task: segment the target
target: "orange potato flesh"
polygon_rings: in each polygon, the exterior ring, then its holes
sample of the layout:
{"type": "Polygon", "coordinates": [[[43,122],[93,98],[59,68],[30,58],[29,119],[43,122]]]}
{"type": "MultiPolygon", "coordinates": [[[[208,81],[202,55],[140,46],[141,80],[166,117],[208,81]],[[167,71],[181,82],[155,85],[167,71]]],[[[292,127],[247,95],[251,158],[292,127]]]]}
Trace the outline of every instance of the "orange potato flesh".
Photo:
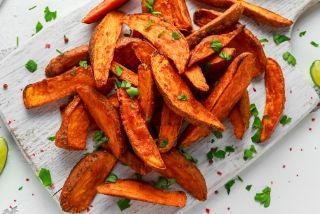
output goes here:
{"type": "Polygon", "coordinates": [[[161,121],[159,135],[159,139],[158,144],[159,150],[162,154],[163,153],[167,152],[173,148],[174,144],[176,141],[183,122],[183,118],[173,112],[169,109],[165,103],[163,103],[161,115],[161,121]],[[168,144],[163,147],[159,146],[164,140],[167,140],[168,144]]]}
{"type": "Polygon", "coordinates": [[[201,91],[207,91],[209,90],[209,86],[206,81],[205,77],[202,72],[201,68],[197,65],[194,65],[186,70],[184,74],[186,78],[187,78],[194,88],[195,88],[201,91]]]}
{"type": "MultiPolygon", "coordinates": [[[[213,56],[205,63],[207,64],[206,69],[206,73],[209,78],[210,79],[214,79],[219,73],[221,71],[229,65],[232,61],[228,61],[224,59],[219,56],[213,56]]],[[[231,56],[233,60],[236,54],[236,49],[234,48],[223,48],[221,52],[223,52],[231,56]]]]}
{"type": "Polygon", "coordinates": [[[130,70],[124,66],[114,61],[113,61],[110,68],[111,72],[115,75],[121,80],[125,80],[131,83],[132,85],[137,86],[138,84],[138,75],[134,72],[130,70]],[[117,68],[118,68],[122,69],[122,73],[119,77],[117,73],[117,68]]]}
{"type": "Polygon", "coordinates": [[[189,49],[188,44],[185,38],[176,27],[171,24],[164,21],[158,17],[154,16],[150,14],[135,14],[133,15],[126,15],[123,22],[129,26],[130,28],[139,32],[147,39],[158,49],[163,53],[169,58],[172,59],[180,74],[184,72],[188,61],[190,52],[189,49]],[[173,39],[173,34],[177,34],[175,35],[180,38],[177,39],[173,39]]]}
{"type": "MultiPolygon", "coordinates": [[[[213,112],[217,115],[219,119],[224,119],[228,114],[231,110],[233,106],[240,98],[237,98],[238,94],[233,95],[229,97],[229,95],[223,99],[224,92],[232,93],[232,90],[239,89],[239,88],[245,90],[244,86],[250,83],[244,82],[240,82],[239,79],[241,79],[241,74],[246,75],[245,72],[247,71],[240,71],[240,67],[244,60],[253,54],[247,53],[243,53],[234,59],[228,68],[226,72],[220,80],[218,84],[207,98],[204,104],[206,108],[213,112]],[[233,87],[229,87],[232,83],[233,87]],[[220,102],[222,99],[223,103],[220,102]],[[216,105],[216,109],[214,108],[216,105]],[[231,88],[228,90],[226,89],[231,88]]],[[[210,134],[210,130],[208,129],[197,126],[189,125],[183,133],[179,141],[179,145],[182,147],[187,147],[194,143],[200,139],[210,134]]],[[[251,56],[245,63],[250,65],[249,60],[253,60],[251,56]]],[[[251,68],[247,70],[251,71],[251,68]]],[[[249,79],[251,80],[251,75],[249,79]]]]}
{"type": "Polygon", "coordinates": [[[25,107],[28,109],[41,106],[46,104],[66,97],[71,95],[75,93],[77,87],[81,85],[88,85],[92,86],[95,84],[91,69],[92,68],[84,69],[80,67],[71,70],[58,76],[51,78],[45,79],[39,82],[34,83],[26,86],[23,92],[23,98],[25,107]]]}
{"type": "Polygon", "coordinates": [[[90,120],[89,116],[84,107],[79,97],[75,96],[74,98],[61,113],[62,117],[62,122],[60,127],[57,133],[56,132],[55,144],[57,147],[69,150],[84,150],[86,146],[86,142],[88,131],[90,124],[90,120]]]}
{"type": "Polygon", "coordinates": [[[89,51],[90,55],[90,59],[94,73],[94,77],[96,82],[96,86],[100,89],[103,89],[107,83],[109,72],[114,55],[114,52],[116,47],[116,43],[120,35],[122,29],[122,25],[121,20],[124,15],[122,13],[113,11],[107,14],[103,20],[99,24],[96,28],[94,33],[92,35],[90,42],[89,51]]]}
{"type": "Polygon", "coordinates": [[[236,29],[233,31],[229,33],[225,34],[215,35],[209,36],[205,38],[192,50],[189,62],[189,67],[193,65],[198,62],[202,61],[206,59],[210,56],[216,53],[217,54],[213,48],[211,46],[212,42],[217,41],[221,43],[222,47],[224,47],[230,43],[243,29],[245,27],[241,25],[237,25],[236,29]]]}
{"type": "Polygon", "coordinates": [[[205,25],[214,19],[222,15],[222,13],[214,10],[205,9],[201,8],[201,9],[196,10],[194,14],[194,23],[200,27],[204,26],[205,25]]]}
{"type": "Polygon", "coordinates": [[[224,30],[232,26],[237,23],[240,18],[243,11],[243,7],[241,3],[235,3],[220,16],[201,27],[199,30],[195,31],[187,37],[187,40],[190,48],[192,48],[198,44],[201,40],[209,35],[214,34],[220,33],[224,30]]]}
{"type": "Polygon", "coordinates": [[[152,72],[150,69],[150,67],[145,64],[141,64],[138,68],[138,78],[139,82],[138,86],[139,94],[139,102],[142,112],[143,118],[148,122],[152,119],[156,100],[156,87],[153,79],[152,72]]]}
{"type": "Polygon", "coordinates": [[[167,167],[165,170],[156,170],[166,178],[174,178],[179,185],[184,189],[189,192],[192,196],[201,201],[205,201],[207,198],[207,188],[205,180],[199,169],[195,165],[189,161],[177,150],[174,148],[168,152],[161,155],[167,167]]]}
{"type": "Polygon", "coordinates": [[[276,126],[279,122],[281,116],[283,112],[286,98],[285,95],[285,83],[283,74],[281,68],[278,63],[274,60],[268,57],[265,75],[266,98],[266,102],[264,112],[264,116],[262,121],[263,127],[261,135],[260,142],[263,142],[270,138],[276,126]]]}
{"type": "Polygon", "coordinates": [[[135,54],[140,61],[142,63],[150,66],[151,64],[151,56],[156,50],[150,43],[146,41],[141,41],[143,42],[138,43],[133,46],[133,51],[134,49],[135,54]]]}
{"type": "Polygon", "coordinates": [[[242,96],[240,100],[239,101],[239,110],[242,117],[242,119],[244,123],[245,129],[248,129],[251,115],[250,106],[250,100],[249,95],[247,90],[242,96]]]}
{"type": "Polygon", "coordinates": [[[193,124],[223,131],[224,127],[222,123],[199,102],[195,99],[191,91],[178,73],[174,69],[171,65],[167,58],[162,55],[158,53],[154,53],[152,57],[152,69],[154,78],[157,86],[160,93],[163,97],[165,102],[170,109],[178,115],[184,118],[193,124]],[[185,100],[181,99],[181,96],[185,98],[185,100]]]}
{"type": "Polygon", "coordinates": [[[133,149],[136,155],[142,160],[149,166],[156,168],[163,169],[166,167],[163,162],[160,155],[159,151],[152,137],[149,132],[145,121],[142,116],[139,104],[137,100],[129,98],[126,91],[123,89],[118,89],[117,92],[118,98],[120,105],[120,113],[122,120],[123,125],[133,149]]]}
{"type": "Polygon", "coordinates": [[[77,88],[77,92],[85,105],[86,108],[93,118],[97,125],[104,133],[109,139],[107,143],[115,157],[119,158],[126,150],[126,142],[121,123],[119,115],[117,111],[112,105],[108,99],[108,98],[97,92],[94,88],[87,86],[81,86],[77,88]]]}
{"type": "Polygon", "coordinates": [[[81,159],[73,168],[63,186],[60,197],[60,204],[63,211],[68,212],[76,213],[84,211],[89,207],[97,192],[96,187],[104,182],[104,181],[107,176],[111,171],[116,163],[115,157],[108,153],[100,151],[95,152],[91,153],[81,159]]]}
{"type": "Polygon", "coordinates": [[[119,160],[124,164],[128,166],[136,172],[140,174],[141,175],[145,175],[151,172],[151,168],[145,165],[144,162],[139,159],[135,154],[130,151],[126,151],[122,156],[120,156],[119,160]]]}
{"type": "Polygon", "coordinates": [[[228,117],[233,127],[234,134],[236,138],[236,139],[240,140],[242,139],[246,129],[245,130],[245,125],[240,112],[239,107],[237,104],[231,111],[228,117]]]}
{"type": "Polygon", "coordinates": [[[97,191],[98,193],[117,197],[121,197],[130,199],[135,200],[143,201],[162,205],[179,207],[181,208],[185,206],[187,198],[185,193],[180,191],[178,192],[171,192],[159,189],[156,188],[147,183],[133,180],[117,180],[117,183],[108,183],[102,184],[97,187],[97,191]]]}
{"type": "Polygon", "coordinates": [[[89,58],[88,49],[88,45],[82,45],[67,51],[50,60],[49,64],[47,65],[45,69],[45,73],[47,77],[53,77],[61,74],[71,69],[76,66],[78,66],[80,61],[83,60],[88,60],[89,58]]]}
{"type": "Polygon", "coordinates": [[[119,107],[119,103],[118,99],[117,94],[114,94],[110,96],[109,95],[108,99],[110,103],[114,108],[118,109],[119,107]]]}

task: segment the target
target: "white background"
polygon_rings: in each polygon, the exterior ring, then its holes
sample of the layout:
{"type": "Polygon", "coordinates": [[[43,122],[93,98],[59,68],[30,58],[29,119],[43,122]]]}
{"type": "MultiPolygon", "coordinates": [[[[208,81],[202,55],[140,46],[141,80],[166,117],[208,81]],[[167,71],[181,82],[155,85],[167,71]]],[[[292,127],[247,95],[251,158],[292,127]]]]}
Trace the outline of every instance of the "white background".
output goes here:
{"type": "MultiPolygon", "coordinates": [[[[222,187],[217,195],[196,207],[193,213],[205,213],[205,208],[209,208],[212,214],[228,213],[320,213],[320,199],[319,195],[320,183],[320,111],[311,114],[296,128],[273,148],[263,157],[240,174],[244,182],[237,182],[232,189],[229,196],[222,187]],[[272,188],[271,197],[271,204],[269,208],[264,208],[254,201],[254,194],[268,185],[272,188]],[[251,191],[247,192],[244,187],[249,184],[253,185],[251,191]]],[[[9,145],[9,155],[6,168],[0,178],[0,214],[6,209],[11,210],[10,206],[15,207],[19,213],[60,213],[59,208],[39,182],[22,156],[1,121],[0,135],[7,138],[9,145]],[[20,186],[24,187],[19,191],[20,186]]],[[[49,24],[44,22],[43,11],[46,6],[58,11],[58,18],[66,18],[68,13],[87,1],[67,0],[5,0],[0,7],[0,50],[12,50],[16,45],[16,37],[18,36],[21,45],[28,41],[34,32],[36,23],[40,20],[46,28],[49,24]],[[28,9],[35,5],[38,7],[30,11],[28,9]]],[[[320,42],[320,30],[319,26],[320,16],[320,4],[310,10],[296,23],[291,38],[292,51],[298,60],[297,68],[309,79],[309,67],[314,59],[320,59],[320,48],[316,48],[310,45],[310,41],[320,42]],[[307,31],[306,37],[299,38],[299,31],[307,31]]],[[[48,43],[50,40],[50,35],[48,35],[48,43]]],[[[53,46],[51,51],[56,51],[53,46]]],[[[2,89],[1,85],[0,94],[2,89]]]]}

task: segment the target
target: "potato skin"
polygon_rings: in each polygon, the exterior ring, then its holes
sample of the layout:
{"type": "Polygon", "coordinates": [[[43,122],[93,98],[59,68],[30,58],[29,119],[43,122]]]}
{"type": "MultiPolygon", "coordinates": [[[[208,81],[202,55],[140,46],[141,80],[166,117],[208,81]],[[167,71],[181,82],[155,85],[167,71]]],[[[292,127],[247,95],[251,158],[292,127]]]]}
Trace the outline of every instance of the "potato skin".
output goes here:
{"type": "Polygon", "coordinates": [[[85,210],[89,207],[97,192],[96,188],[99,184],[103,183],[108,174],[110,173],[116,163],[116,158],[110,154],[106,152],[100,151],[95,151],[82,158],[74,167],[71,171],[68,177],[63,186],[60,197],[60,204],[63,211],[68,212],[81,212],[85,210]]]}
{"type": "Polygon", "coordinates": [[[206,9],[202,8],[197,10],[196,10],[193,17],[194,17],[194,23],[200,27],[201,27],[205,25],[214,19],[221,15],[222,15],[222,13],[218,11],[210,9],[206,9]]]}
{"type": "Polygon", "coordinates": [[[127,180],[118,180],[114,183],[107,183],[99,185],[97,188],[98,193],[108,195],[136,200],[148,202],[158,204],[169,206],[175,206],[181,208],[185,206],[187,198],[185,193],[180,191],[175,192],[171,192],[156,188],[145,182],[138,181],[126,179],[127,180]]]}
{"type": "Polygon", "coordinates": [[[134,72],[130,70],[124,66],[115,61],[112,61],[110,69],[111,72],[119,78],[117,79],[124,80],[125,80],[131,83],[132,85],[137,86],[138,86],[138,75],[134,72]],[[119,76],[117,75],[116,70],[117,66],[121,67],[122,69],[122,74],[119,76]]]}
{"type": "Polygon", "coordinates": [[[192,85],[193,87],[201,91],[207,91],[209,90],[209,86],[206,81],[206,79],[201,69],[198,65],[191,66],[193,67],[188,68],[184,74],[184,75],[189,81],[192,85]]]}

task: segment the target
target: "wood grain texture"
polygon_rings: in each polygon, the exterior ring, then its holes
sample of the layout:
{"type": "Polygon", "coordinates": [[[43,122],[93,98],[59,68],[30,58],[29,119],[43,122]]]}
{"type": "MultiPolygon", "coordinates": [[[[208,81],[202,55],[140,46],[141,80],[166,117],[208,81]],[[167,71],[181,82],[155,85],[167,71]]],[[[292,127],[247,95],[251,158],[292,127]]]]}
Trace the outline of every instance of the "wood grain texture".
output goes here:
{"type": "MultiPolygon", "coordinates": [[[[83,25],[80,21],[86,12],[101,1],[95,0],[87,0],[85,5],[69,15],[35,36],[30,42],[16,50],[0,63],[0,84],[8,83],[8,90],[0,92],[0,102],[1,116],[15,139],[19,147],[37,175],[41,166],[50,169],[55,187],[48,190],[56,201],[59,197],[59,192],[72,167],[80,160],[83,152],[72,152],[64,151],[55,147],[53,142],[46,139],[50,136],[54,135],[60,125],[59,106],[63,101],[27,111],[23,106],[22,89],[28,84],[45,78],[44,69],[51,58],[57,54],[53,51],[47,51],[44,47],[49,35],[52,47],[66,47],[59,49],[63,51],[88,42],[94,26],[83,25]],[[25,70],[24,65],[31,57],[38,62],[38,71],[32,74],[25,70]],[[68,45],[64,45],[63,38],[64,33],[72,39],[68,45]]],[[[292,123],[284,127],[278,126],[269,142],[262,146],[256,146],[258,153],[255,158],[250,161],[244,162],[242,157],[244,149],[250,146],[251,131],[247,132],[241,142],[234,139],[230,125],[226,124],[228,131],[224,133],[224,137],[213,144],[200,143],[189,149],[192,155],[198,159],[198,166],[206,179],[209,195],[219,188],[262,155],[295,126],[305,116],[315,107],[319,100],[317,95],[307,81],[303,80],[302,75],[282,60],[282,53],[290,49],[290,43],[284,43],[277,47],[272,41],[273,33],[285,33],[289,35],[291,29],[276,29],[265,26],[259,26],[250,19],[244,18],[240,20],[259,38],[267,38],[270,42],[265,45],[265,50],[267,55],[278,60],[284,71],[286,86],[287,99],[285,113],[293,118],[292,123]],[[221,161],[216,161],[214,165],[209,165],[206,159],[206,154],[212,146],[223,147],[228,144],[236,145],[236,152],[221,161]],[[222,176],[216,175],[216,171],[222,171],[222,176]]],[[[264,0],[257,0],[256,3],[294,20],[307,8],[315,4],[317,0],[280,0],[276,1],[264,0]]],[[[126,212],[131,213],[173,213],[177,211],[183,213],[199,202],[189,196],[187,206],[180,210],[170,207],[164,207],[141,202],[131,202],[132,206],[126,212]]],[[[116,204],[117,198],[98,195],[94,201],[90,213],[102,213],[106,211],[110,213],[121,213],[116,204]]],[[[251,102],[255,103],[262,114],[265,100],[264,83],[263,78],[261,77],[252,82],[249,88],[251,102]],[[257,92],[252,92],[254,87],[257,92]]],[[[122,178],[133,178],[134,172],[126,166],[118,165],[113,171],[122,178]]],[[[140,11],[140,1],[131,1],[120,10],[132,13],[140,11]]],[[[192,15],[196,7],[204,5],[188,1],[189,9],[192,15]]],[[[154,173],[144,178],[148,180],[156,180],[158,174],[154,173]]],[[[89,136],[88,150],[92,150],[91,136],[89,136]]],[[[172,190],[180,190],[178,186],[174,185],[172,190]]],[[[211,136],[202,141],[209,142],[211,136]]]]}

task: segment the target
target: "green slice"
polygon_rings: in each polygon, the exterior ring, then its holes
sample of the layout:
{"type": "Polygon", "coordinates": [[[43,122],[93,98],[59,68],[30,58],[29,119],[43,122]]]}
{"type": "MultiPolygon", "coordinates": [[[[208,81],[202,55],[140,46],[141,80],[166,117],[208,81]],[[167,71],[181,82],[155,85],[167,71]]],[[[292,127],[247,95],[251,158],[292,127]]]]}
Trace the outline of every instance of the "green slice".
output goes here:
{"type": "Polygon", "coordinates": [[[8,148],[6,140],[4,138],[0,137],[0,174],[1,174],[6,164],[7,156],[8,152],[8,148]]]}
{"type": "Polygon", "coordinates": [[[310,74],[312,79],[314,83],[317,87],[320,87],[320,60],[317,60],[313,62],[310,68],[310,74]]]}

